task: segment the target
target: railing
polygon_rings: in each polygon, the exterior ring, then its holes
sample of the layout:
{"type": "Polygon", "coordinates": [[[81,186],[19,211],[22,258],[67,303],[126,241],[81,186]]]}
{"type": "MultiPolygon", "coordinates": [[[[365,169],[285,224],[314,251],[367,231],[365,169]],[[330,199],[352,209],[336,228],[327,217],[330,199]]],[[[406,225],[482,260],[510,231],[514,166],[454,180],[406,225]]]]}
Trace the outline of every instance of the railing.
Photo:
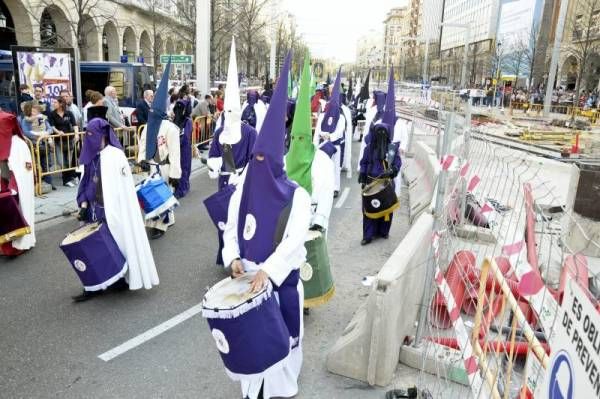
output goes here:
{"type": "Polygon", "coordinates": [[[200,116],[195,118],[193,122],[192,137],[192,147],[196,149],[198,145],[204,145],[209,143],[212,138],[214,134],[214,122],[219,119],[217,115],[213,118],[208,116],[200,116]]]}

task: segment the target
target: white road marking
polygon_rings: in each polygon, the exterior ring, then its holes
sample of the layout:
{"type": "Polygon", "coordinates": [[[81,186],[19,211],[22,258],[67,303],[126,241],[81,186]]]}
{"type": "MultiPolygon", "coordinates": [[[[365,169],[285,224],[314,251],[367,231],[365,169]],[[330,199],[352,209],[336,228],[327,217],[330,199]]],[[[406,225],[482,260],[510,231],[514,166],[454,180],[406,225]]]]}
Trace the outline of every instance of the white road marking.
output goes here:
{"type": "Polygon", "coordinates": [[[107,362],[136,347],[150,340],[174,327],[192,317],[200,313],[202,309],[202,304],[200,303],[164,322],[127,341],[120,345],[98,356],[101,359],[107,362]]]}
{"type": "Polygon", "coordinates": [[[350,191],[350,187],[345,187],[342,193],[342,194],[335,205],[335,208],[339,208],[338,209],[342,207],[348,196],[350,191]]]}

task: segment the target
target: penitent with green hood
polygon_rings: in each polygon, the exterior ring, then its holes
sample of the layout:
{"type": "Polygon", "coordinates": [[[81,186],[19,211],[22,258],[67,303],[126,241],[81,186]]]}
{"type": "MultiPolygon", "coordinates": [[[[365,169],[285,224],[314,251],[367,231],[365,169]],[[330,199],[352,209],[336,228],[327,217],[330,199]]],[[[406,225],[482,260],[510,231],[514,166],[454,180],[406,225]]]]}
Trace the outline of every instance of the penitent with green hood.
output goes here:
{"type": "Polygon", "coordinates": [[[311,221],[311,230],[327,230],[328,223],[333,201],[334,181],[334,165],[329,155],[324,151],[318,149],[313,143],[312,137],[310,96],[311,92],[311,82],[309,58],[306,54],[302,73],[298,97],[292,127],[290,148],[286,156],[286,169],[288,177],[295,181],[311,195],[313,210],[311,221]]]}

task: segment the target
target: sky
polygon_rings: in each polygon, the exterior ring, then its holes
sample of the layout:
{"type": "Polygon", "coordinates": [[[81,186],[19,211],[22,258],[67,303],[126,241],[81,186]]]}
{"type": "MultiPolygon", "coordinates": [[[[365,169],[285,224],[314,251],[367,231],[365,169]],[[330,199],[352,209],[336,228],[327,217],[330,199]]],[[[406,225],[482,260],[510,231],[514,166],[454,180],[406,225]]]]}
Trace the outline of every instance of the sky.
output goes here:
{"type": "Polygon", "coordinates": [[[379,29],[383,33],[383,20],[390,8],[406,5],[408,0],[282,0],[282,8],[295,16],[298,28],[311,51],[312,56],[318,58],[334,58],[340,62],[355,62],[356,45],[358,38],[373,28],[379,29]]]}

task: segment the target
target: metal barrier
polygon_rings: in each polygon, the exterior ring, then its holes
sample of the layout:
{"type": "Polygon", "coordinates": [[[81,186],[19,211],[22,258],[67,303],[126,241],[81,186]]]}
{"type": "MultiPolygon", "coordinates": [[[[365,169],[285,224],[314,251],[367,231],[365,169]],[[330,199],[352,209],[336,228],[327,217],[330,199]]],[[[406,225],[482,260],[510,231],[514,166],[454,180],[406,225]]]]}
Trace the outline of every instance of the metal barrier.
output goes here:
{"type": "Polygon", "coordinates": [[[196,149],[198,145],[208,144],[212,138],[214,134],[214,129],[213,122],[217,120],[218,116],[213,119],[212,117],[208,116],[200,116],[195,118],[193,122],[192,137],[192,147],[196,149]]]}

